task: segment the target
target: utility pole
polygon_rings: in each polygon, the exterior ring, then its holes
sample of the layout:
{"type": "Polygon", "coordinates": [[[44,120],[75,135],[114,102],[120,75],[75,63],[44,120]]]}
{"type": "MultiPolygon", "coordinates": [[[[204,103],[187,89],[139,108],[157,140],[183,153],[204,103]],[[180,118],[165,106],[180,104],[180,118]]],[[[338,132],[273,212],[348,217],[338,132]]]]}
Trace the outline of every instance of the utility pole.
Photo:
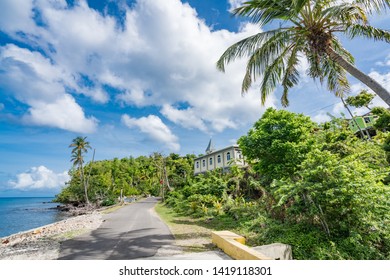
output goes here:
{"type": "MultiPolygon", "coordinates": [[[[346,108],[350,115],[352,119],[358,128],[361,135],[364,140],[366,137],[362,130],[358,124],[352,113],[344,100],[343,97],[340,97],[342,101],[345,108],[346,108]]],[[[368,137],[371,141],[371,139],[368,133],[368,137]]]]}

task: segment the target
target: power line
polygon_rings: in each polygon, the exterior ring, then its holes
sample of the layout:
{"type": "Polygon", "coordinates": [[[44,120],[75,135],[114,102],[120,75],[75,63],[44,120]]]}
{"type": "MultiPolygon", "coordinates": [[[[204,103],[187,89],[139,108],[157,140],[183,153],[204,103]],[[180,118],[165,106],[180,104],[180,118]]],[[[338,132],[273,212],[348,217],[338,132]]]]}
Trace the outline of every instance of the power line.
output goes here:
{"type": "Polygon", "coordinates": [[[340,102],[337,102],[326,106],[319,109],[317,109],[309,113],[308,114],[308,115],[312,115],[311,114],[322,110],[335,105],[339,103],[340,102]]]}

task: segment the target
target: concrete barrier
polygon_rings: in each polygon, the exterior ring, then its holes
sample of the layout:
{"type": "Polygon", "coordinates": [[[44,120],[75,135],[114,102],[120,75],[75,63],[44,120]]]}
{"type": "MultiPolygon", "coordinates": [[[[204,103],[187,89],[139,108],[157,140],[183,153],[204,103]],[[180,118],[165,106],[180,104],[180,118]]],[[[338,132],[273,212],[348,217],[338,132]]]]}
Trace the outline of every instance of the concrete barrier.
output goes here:
{"type": "Polygon", "coordinates": [[[212,231],[212,242],[221,249],[227,254],[234,259],[239,260],[271,260],[273,259],[257,251],[252,249],[245,245],[245,238],[232,232],[228,231],[212,231]]]}

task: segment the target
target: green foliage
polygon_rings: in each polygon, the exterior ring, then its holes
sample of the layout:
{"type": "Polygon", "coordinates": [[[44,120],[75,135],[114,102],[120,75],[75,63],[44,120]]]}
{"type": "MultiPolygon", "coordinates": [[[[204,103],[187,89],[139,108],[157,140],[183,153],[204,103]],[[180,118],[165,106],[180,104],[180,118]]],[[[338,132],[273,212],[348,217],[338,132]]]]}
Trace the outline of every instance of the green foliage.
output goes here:
{"type": "Polygon", "coordinates": [[[314,129],[316,125],[307,117],[300,114],[296,114],[283,110],[277,110],[270,108],[265,112],[260,120],[255,123],[253,128],[249,131],[247,135],[240,138],[238,143],[247,159],[255,162],[254,165],[255,169],[270,182],[274,179],[278,179],[293,176],[299,165],[305,158],[307,153],[310,149],[313,138],[311,133],[314,129]]]}
{"type": "Polygon", "coordinates": [[[382,107],[376,107],[372,109],[372,112],[373,114],[378,116],[378,118],[375,123],[374,125],[375,129],[382,131],[390,131],[390,112],[389,110],[382,107]]]}
{"type": "Polygon", "coordinates": [[[161,180],[165,182],[167,177],[171,188],[182,188],[188,181],[192,180],[193,161],[194,155],[187,155],[184,157],[174,154],[164,157],[159,154],[154,154],[148,157],[143,156],[136,158],[131,157],[127,158],[91,162],[70,172],[71,179],[57,196],[56,201],[63,203],[69,203],[77,205],[85,201],[82,180],[88,185],[88,200],[98,206],[105,206],[117,203],[122,192],[122,196],[147,195],[162,195],[163,189],[167,188],[167,184],[160,184],[161,180]],[[84,173],[84,177],[79,175],[84,173]],[[167,172],[165,176],[164,169],[167,172]]]}
{"type": "Polygon", "coordinates": [[[369,107],[369,106],[372,100],[375,96],[375,94],[372,94],[370,93],[366,90],[362,90],[359,94],[355,96],[351,96],[347,98],[346,98],[345,102],[349,105],[357,108],[364,107],[370,108],[369,107]]]}
{"type": "Polygon", "coordinates": [[[304,116],[284,111],[268,109],[263,116],[245,136],[241,137],[239,143],[245,156],[251,160],[255,168],[243,170],[233,169],[228,175],[212,172],[196,177],[180,190],[170,193],[167,201],[177,212],[207,218],[218,229],[233,229],[246,235],[252,245],[279,242],[292,244],[294,259],[390,259],[390,198],[388,153],[390,152],[390,136],[381,132],[370,142],[358,138],[349,130],[346,120],[334,119],[320,127],[304,116]]]}

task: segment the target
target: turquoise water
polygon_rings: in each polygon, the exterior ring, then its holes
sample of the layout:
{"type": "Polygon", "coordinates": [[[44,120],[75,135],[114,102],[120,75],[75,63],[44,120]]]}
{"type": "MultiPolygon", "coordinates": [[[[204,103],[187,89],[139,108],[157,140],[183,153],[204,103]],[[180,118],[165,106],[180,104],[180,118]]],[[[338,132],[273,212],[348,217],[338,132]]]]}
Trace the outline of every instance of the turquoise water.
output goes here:
{"type": "Polygon", "coordinates": [[[58,204],[50,202],[53,198],[13,198],[0,198],[0,238],[6,236],[23,231],[29,230],[38,227],[65,219],[67,217],[65,213],[59,212],[56,208],[58,204]]]}

